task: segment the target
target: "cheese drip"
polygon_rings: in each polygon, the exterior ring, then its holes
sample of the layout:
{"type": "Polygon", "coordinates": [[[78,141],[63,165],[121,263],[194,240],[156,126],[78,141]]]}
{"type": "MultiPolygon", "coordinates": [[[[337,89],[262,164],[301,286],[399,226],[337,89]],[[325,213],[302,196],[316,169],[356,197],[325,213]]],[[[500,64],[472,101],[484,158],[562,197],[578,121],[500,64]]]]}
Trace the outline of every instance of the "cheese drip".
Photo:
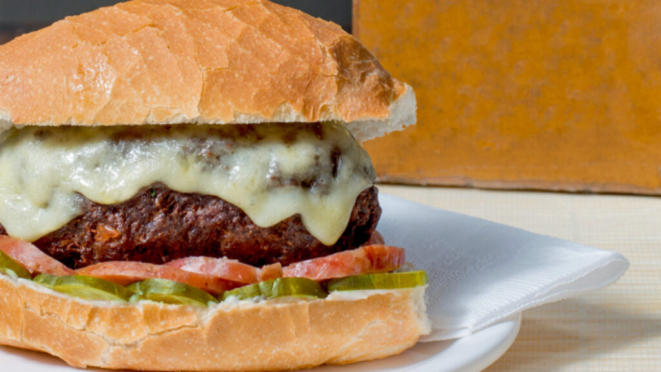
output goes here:
{"type": "Polygon", "coordinates": [[[11,236],[32,242],[60,228],[82,213],[83,197],[100,204],[112,205],[128,200],[146,187],[159,182],[178,192],[203,194],[216,196],[241,208],[259,227],[270,227],[298,213],[309,232],[327,246],[334,244],[346,228],[357,196],[375,181],[375,172],[368,155],[341,123],[313,124],[205,125],[87,127],[27,127],[10,131],[0,146],[0,222],[11,236]]]}

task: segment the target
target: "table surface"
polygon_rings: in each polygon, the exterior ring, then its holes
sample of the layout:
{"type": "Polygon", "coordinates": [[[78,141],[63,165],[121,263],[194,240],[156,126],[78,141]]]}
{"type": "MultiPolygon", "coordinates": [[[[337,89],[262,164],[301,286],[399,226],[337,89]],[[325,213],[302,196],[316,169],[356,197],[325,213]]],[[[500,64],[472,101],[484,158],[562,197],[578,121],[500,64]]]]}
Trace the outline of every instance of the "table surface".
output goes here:
{"type": "Polygon", "coordinates": [[[490,372],[511,371],[661,371],[661,198],[655,197],[474,190],[453,188],[429,188],[381,185],[379,191],[431,206],[454,211],[585,244],[622,253],[631,263],[630,269],[615,285],[592,293],[525,311],[521,330],[514,344],[504,356],[486,371],[490,372]]]}

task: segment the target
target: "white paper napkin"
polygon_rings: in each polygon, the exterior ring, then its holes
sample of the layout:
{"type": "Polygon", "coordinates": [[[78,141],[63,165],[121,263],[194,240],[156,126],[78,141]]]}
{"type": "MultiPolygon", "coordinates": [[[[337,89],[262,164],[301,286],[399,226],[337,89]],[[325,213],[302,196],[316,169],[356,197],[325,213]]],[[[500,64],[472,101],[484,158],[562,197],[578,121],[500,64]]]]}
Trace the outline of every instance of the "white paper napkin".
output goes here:
{"type": "Polygon", "coordinates": [[[420,341],[433,341],[463,337],[486,327],[510,315],[532,307],[563,299],[606,286],[616,281],[628,268],[629,262],[619,253],[598,249],[447,211],[432,208],[384,194],[379,197],[384,212],[378,228],[388,244],[406,248],[407,261],[414,263],[416,268],[426,270],[429,276],[430,284],[427,290],[427,306],[433,329],[431,334],[420,341]]]}

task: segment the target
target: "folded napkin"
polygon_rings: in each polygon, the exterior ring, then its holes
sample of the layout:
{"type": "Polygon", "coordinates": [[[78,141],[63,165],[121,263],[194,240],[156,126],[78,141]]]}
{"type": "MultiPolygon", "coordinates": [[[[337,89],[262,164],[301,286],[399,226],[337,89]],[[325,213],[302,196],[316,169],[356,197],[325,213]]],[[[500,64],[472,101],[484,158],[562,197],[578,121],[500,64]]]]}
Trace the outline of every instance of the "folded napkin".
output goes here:
{"type": "Polygon", "coordinates": [[[378,227],[388,244],[406,248],[407,261],[414,263],[415,268],[427,270],[430,282],[427,292],[427,306],[433,329],[432,333],[420,341],[433,341],[464,337],[491,325],[514,313],[547,303],[578,295],[614,283],[626,270],[630,264],[621,254],[542,235],[468,216],[428,207],[388,195],[381,195],[380,200],[383,210],[383,215],[378,227]]]}

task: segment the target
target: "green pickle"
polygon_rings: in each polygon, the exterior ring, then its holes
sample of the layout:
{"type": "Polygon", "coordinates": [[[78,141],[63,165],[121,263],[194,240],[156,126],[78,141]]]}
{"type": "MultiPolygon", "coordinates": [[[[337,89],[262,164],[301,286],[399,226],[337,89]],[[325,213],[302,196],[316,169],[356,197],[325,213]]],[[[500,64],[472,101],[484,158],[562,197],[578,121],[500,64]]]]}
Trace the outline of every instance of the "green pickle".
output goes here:
{"type": "Polygon", "coordinates": [[[0,250],[0,273],[13,277],[23,278],[24,279],[31,279],[32,277],[28,271],[3,252],[0,250]]]}
{"type": "Polygon", "coordinates": [[[117,284],[97,278],[77,275],[59,277],[45,274],[41,274],[34,278],[34,281],[59,292],[83,299],[97,301],[128,302],[134,294],[131,290],[117,284]]]}
{"type": "Polygon", "coordinates": [[[51,288],[55,285],[59,277],[47,274],[39,274],[33,279],[35,282],[48,287],[51,288]]]}
{"type": "Polygon", "coordinates": [[[218,303],[217,299],[203,290],[181,283],[173,281],[161,279],[149,279],[131,284],[128,288],[137,294],[141,298],[157,302],[180,305],[203,306],[207,306],[209,302],[218,303]]]}
{"type": "Polygon", "coordinates": [[[329,281],[327,287],[330,292],[339,291],[370,290],[387,290],[411,288],[425,285],[429,282],[425,271],[413,271],[411,272],[392,273],[382,274],[373,274],[352,276],[344,278],[334,279],[329,281]]]}
{"type": "Polygon", "coordinates": [[[267,299],[286,297],[325,298],[327,295],[319,283],[310,279],[300,278],[280,278],[271,280],[242,287],[226,292],[221,296],[223,301],[232,296],[236,297],[240,300],[244,300],[259,297],[267,299]]]}

